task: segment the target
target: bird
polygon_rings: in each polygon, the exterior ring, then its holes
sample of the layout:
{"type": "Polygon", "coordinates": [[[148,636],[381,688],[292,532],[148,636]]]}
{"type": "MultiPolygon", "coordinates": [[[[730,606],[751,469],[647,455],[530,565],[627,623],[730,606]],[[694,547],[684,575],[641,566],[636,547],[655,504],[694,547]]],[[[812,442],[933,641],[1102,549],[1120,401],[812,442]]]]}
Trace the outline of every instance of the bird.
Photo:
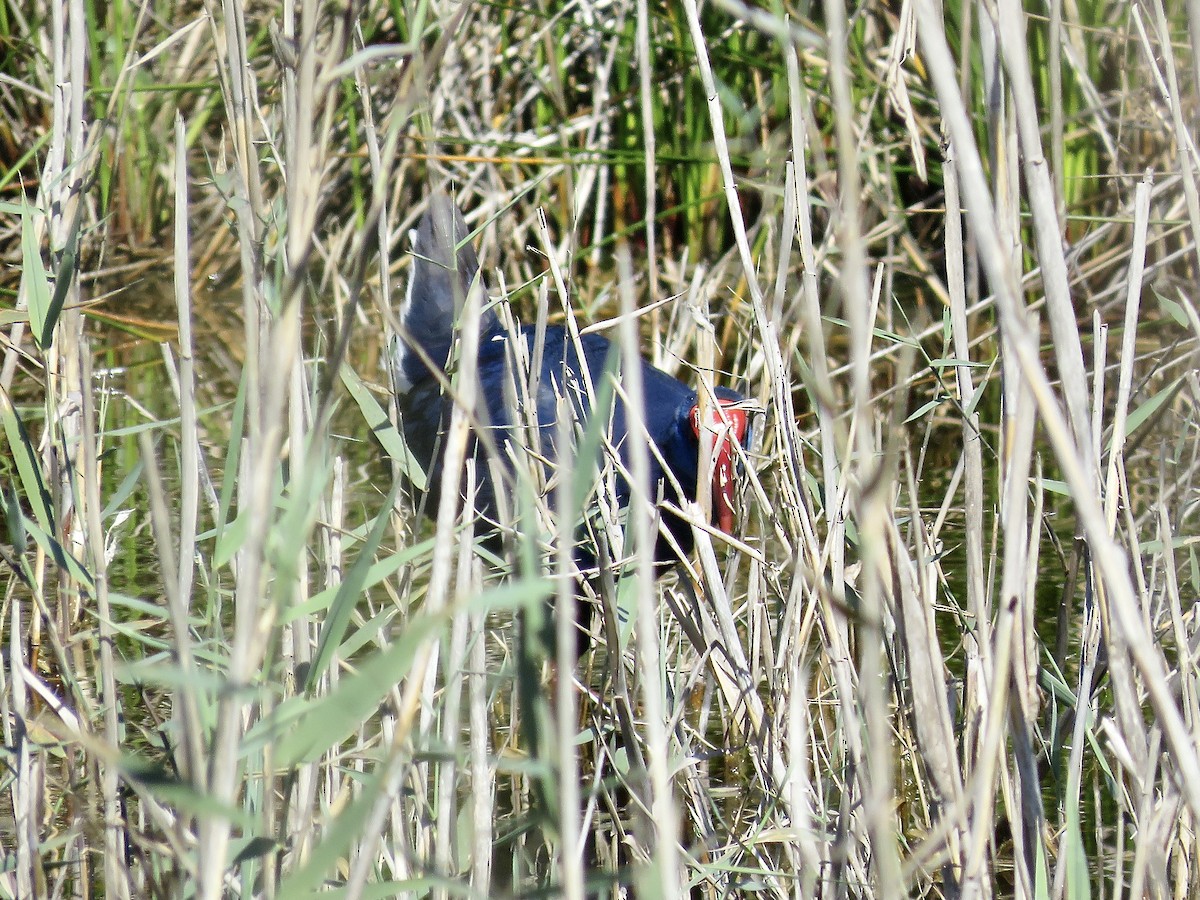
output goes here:
{"type": "MultiPolygon", "coordinates": [[[[447,371],[453,357],[457,325],[468,302],[478,303],[478,353],[475,367],[479,397],[470,452],[480,459],[489,443],[501,464],[477,466],[474,502],[480,516],[498,526],[503,501],[510,500],[513,454],[502,451],[506,443],[532,431],[517,426],[535,421],[537,446],[527,457],[549,467],[556,463],[560,416],[568,407],[584,429],[591,420],[600,377],[615,351],[611,341],[596,332],[574,337],[564,325],[547,326],[539,346],[536,326],[506,327],[488,299],[468,227],[459,206],[444,192],[432,192],[416,228],[409,233],[413,245],[411,271],[388,361],[401,433],[412,455],[428,475],[426,509],[436,512],[440,498],[446,432],[455,400],[448,388],[447,371]],[[535,408],[521,411],[519,393],[510,388],[514,348],[533,358],[537,376],[527,400],[535,408]]],[[[696,500],[701,470],[702,436],[706,428],[711,436],[711,507],[716,526],[727,534],[733,532],[739,472],[736,444],[747,448],[755,406],[731,388],[715,387],[711,403],[702,404],[697,390],[641,359],[641,398],[614,391],[606,434],[628,471],[632,441],[650,439],[656,451],[649,454],[649,497],[675,505],[696,500]],[[644,426],[639,438],[630,428],[627,403],[641,402],[644,426]]],[[[655,548],[655,564],[665,566],[694,548],[692,525],[664,508],[662,519],[670,538],[661,533],[655,548]]],[[[630,502],[631,486],[623,473],[615,478],[616,501],[622,506],[630,502]]],[[[576,558],[595,559],[584,550],[576,558]]]]}
{"type": "MultiPolygon", "coordinates": [[[[655,575],[665,571],[694,550],[693,524],[671,511],[697,499],[704,473],[711,475],[711,509],[715,525],[727,534],[734,530],[740,459],[750,440],[753,406],[737,391],[718,386],[705,398],[688,385],[638,357],[640,380],[616,366],[622,356],[612,342],[598,333],[579,334],[563,326],[515,326],[498,315],[499,305],[489,300],[469,229],[459,207],[446,193],[434,192],[412,233],[412,259],[407,291],[399,309],[387,357],[397,423],[411,455],[426,473],[424,510],[439,511],[448,438],[458,404],[468,400],[468,457],[475,460],[475,489],[467,494],[484,524],[483,545],[495,552],[505,530],[516,530],[514,494],[521,483],[517,465],[541,466],[547,484],[570,451],[559,443],[572,430],[582,435],[575,452],[600,428],[618,457],[610,492],[618,507],[631,503],[632,453],[638,442],[649,442],[647,496],[656,503],[662,525],[653,549],[655,575]],[[473,361],[455,347],[475,351],[473,361]],[[474,374],[464,390],[462,375],[474,374]],[[529,360],[525,370],[513,360],[529,360]]],[[[573,652],[558,642],[560,607],[543,602],[518,610],[513,670],[520,713],[521,745],[531,758],[546,763],[545,774],[531,778],[533,815],[551,832],[557,827],[558,770],[565,748],[555,741],[554,710],[561,654],[573,652]]],[[[603,528],[591,535],[580,525],[570,551],[577,568],[575,598],[593,595],[614,602],[616,570],[603,528]]],[[[585,602],[572,611],[576,660],[591,646],[595,604],[585,602]]],[[[607,646],[619,646],[613,616],[604,616],[607,646]]],[[[555,508],[560,517],[578,511],[555,508]]]]}

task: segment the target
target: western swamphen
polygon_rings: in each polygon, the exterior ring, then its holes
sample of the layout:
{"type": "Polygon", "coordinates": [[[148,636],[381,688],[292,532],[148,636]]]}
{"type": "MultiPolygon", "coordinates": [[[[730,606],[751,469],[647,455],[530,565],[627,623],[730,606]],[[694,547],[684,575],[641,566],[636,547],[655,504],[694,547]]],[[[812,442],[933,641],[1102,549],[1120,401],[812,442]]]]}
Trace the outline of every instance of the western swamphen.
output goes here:
{"type": "MultiPolygon", "coordinates": [[[[582,386],[587,372],[596,386],[611,365],[611,341],[595,334],[583,335],[577,344],[562,325],[545,328],[539,375],[529,397],[537,412],[519,409],[519,392],[505,386],[513,382],[510,343],[518,333],[536,367],[536,337],[533,325],[509,332],[488,302],[466,224],[456,204],[445,194],[433,194],[413,236],[413,265],[407,295],[400,313],[401,336],[394,344],[390,361],[402,432],[410,450],[428,474],[429,510],[437,510],[442,479],[443,434],[449,422],[453,401],[444,389],[456,328],[468,297],[481,305],[477,367],[480,402],[475,412],[476,428],[487,427],[503,463],[498,467],[481,462],[477,469],[476,508],[494,523],[498,514],[497,493],[510,488],[496,485],[495,477],[511,475],[511,457],[503,447],[517,433],[513,423],[537,423],[541,446],[530,457],[555,462],[558,410],[571,407],[585,427],[591,412],[591,393],[582,386]],[[570,397],[569,407],[559,404],[560,395],[570,397]]],[[[678,501],[677,484],[688,501],[695,500],[700,470],[701,422],[697,392],[645,361],[641,362],[646,432],[658,450],[650,453],[650,497],[678,501]]],[[[733,528],[736,468],[733,442],[746,443],[749,410],[741,394],[717,387],[709,424],[713,450],[711,502],[716,524],[727,533],[733,528]]],[[[626,458],[630,441],[645,439],[627,431],[625,401],[618,391],[613,403],[609,435],[611,443],[626,458]]],[[[679,548],[688,553],[693,545],[691,526],[667,512],[663,517],[679,548]]],[[[666,564],[674,557],[670,541],[660,540],[656,549],[657,562],[666,564]]],[[[624,505],[631,489],[623,476],[616,479],[617,500],[624,505]]],[[[472,452],[482,459],[481,441],[475,440],[472,452]]]]}

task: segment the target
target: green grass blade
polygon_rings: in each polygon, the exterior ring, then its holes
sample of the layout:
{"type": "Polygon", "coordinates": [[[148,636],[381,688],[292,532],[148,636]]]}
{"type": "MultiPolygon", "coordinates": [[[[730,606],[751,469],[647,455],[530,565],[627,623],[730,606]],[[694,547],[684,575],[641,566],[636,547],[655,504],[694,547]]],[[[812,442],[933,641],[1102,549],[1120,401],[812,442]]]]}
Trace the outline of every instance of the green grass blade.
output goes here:
{"type": "Polygon", "coordinates": [[[407,673],[422,643],[435,638],[448,622],[448,616],[420,614],[409,623],[393,645],[368,657],[356,666],[356,672],[341,679],[336,690],[316,700],[306,700],[302,705],[304,714],[278,744],[277,752],[280,763],[286,767],[313,760],[350,734],[375,713],[380,702],[407,673]]]}
{"type": "Polygon", "coordinates": [[[370,430],[380,442],[388,456],[398,465],[411,484],[419,491],[425,491],[427,484],[427,477],[417,460],[412,455],[403,439],[385,412],[355,372],[348,366],[343,365],[340,375],[343,383],[361,410],[370,430]]]}
{"type": "Polygon", "coordinates": [[[374,555],[379,546],[389,522],[399,485],[397,480],[393,485],[360,550],[358,557],[338,589],[321,632],[317,652],[312,662],[305,686],[306,691],[313,690],[321,676],[326,670],[335,651],[341,645],[352,613],[361,595],[372,565],[374,555]]]}
{"type": "Polygon", "coordinates": [[[12,458],[15,461],[23,493],[41,529],[48,534],[55,533],[54,519],[50,497],[45,485],[34,445],[12,405],[7,393],[0,392],[0,415],[12,458]]]}
{"type": "Polygon", "coordinates": [[[27,285],[26,293],[31,330],[40,347],[44,350],[50,348],[49,339],[53,333],[53,321],[51,317],[51,295],[48,277],[42,257],[40,244],[34,226],[34,216],[40,213],[27,202],[23,202],[21,235],[22,257],[22,273],[27,285]]]}

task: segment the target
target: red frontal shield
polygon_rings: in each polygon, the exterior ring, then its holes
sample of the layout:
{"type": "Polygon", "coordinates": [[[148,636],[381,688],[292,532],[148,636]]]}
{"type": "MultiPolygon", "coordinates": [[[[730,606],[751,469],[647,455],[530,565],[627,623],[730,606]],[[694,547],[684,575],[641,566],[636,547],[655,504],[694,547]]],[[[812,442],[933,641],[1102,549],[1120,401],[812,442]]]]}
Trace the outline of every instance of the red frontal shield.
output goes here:
{"type": "MultiPolygon", "coordinates": [[[[742,444],[746,438],[749,421],[747,410],[741,405],[744,401],[720,399],[716,408],[710,411],[710,420],[705,427],[714,435],[713,445],[712,498],[713,513],[718,527],[726,533],[732,533],[734,522],[733,504],[735,484],[734,459],[735,455],[734,444],[742,444]]],[[[694,434],[698,439],[702,436],[699,405],[692,407],[690,419],[694,434]]]]}

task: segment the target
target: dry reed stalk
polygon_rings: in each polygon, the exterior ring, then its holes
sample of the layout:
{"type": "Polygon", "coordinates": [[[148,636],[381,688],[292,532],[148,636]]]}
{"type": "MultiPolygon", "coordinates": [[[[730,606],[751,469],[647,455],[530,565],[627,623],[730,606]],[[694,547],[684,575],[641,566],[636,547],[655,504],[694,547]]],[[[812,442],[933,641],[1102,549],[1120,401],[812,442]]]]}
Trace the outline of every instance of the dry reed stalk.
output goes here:
{"type": "MultiPolygon", "coordinates": [[[[944,171],[947,212],[946,228],[947,282],[951,298],[950,313],[955,355],[963,364],[955,367],[959,401],[964,412],[962,431],[964,482],[964,512],[967,608],[981,629],[990,621],[991,601],[984,564],[985,535],[984,520],[984,502],[983,437],[977,403],[979,397],[971,375],[971,335],[967,306],[965,265],[966,249],[964,245],[957,173],[951,144],[944,171]]],[[[970,630],[966,638],[967,672],[976,673],[990,665],[992,650],[986,631],[970,630]]],[[[964,810],[959,841],[963,840],[968,822],[964,810]]],[[[969,730],[967,748],[972,746],[969,730]]]]}
{"type": "MultiPolygon", "coordinates": [[[[95,583],[95,595],[98,617],[100,701],[103,711],[105,741],[114,749],[124,744],[124,732],[120,720],[120,700],[116,685],[113,615],[110,603],[104,529],[101,520],[100,456],[101,442],[97,436],[98,415],[92,390],[84,390],[81,397],[82,427],[81,453],[83,458],[81,503],[87,518],[86,533],[89,544],[86,558],[95,583]]],[[[134,894],[124,844],[126,807],[119,794],[119,775],[117,766],[110,761],[99,761],[98,765],[103,808],[105,866],[104,883],[107,891],[116,898],[129,898],[134,894]]],[[[80,344],[80,370],[84,386],[94,384],[90,343],[85,339],[80,344]]]]}
{"type": "MultiPolygon", "coordinates": [[[[646,240],[645,254],[648,295],[652,301],[659,297],[659,265],[656,234],[657,190],[655,119],[655,105],[652,99],[653,61],[651,56],[649,32],[649,13],[647,0],[636,0],[636,45],[638,60],[640,107],[644,137],[644,232],[646,240]]],[[[648,357],[655,366],[662,364],[660,310],[655,305],[650,314],[650,344],[648,357]]]]}
{"type": "MultiPolygon", "coordinates": [[[[262,227],[257,212],[265,208],[255,145],[258,110],[252,70],[246,58],[247,40],[244,9],[238,0],[226,0],[220,17],[212,1],[205,4],[214,29],[214,43],[220,42],[217,21],[224,22],[225,66],[218,68],[233,144],[235,211],[237,219],[242,269],[242,310],[245,333],[245,377],[247,400],[247,439],[240,482],[249,489],[239,499],[240,508],[248,512],[253,522],[250,535],[238,558],[232,641],[227,677],[234,686],[246,685],[254,673],[261,650],[260,623],[262,600],[267,590],[267,576],[263,559],[271,510],[270,491],[282,436],[278,422],[268,423],[264,402],[279,371],[263,358],[263,349],[269,345],[262,326],[267,314],[260,273],[264,264],[255,251],[261,245],[262,227]]],[[[237,751],[243,725],[243,703],[230,691],[219,701],[217,722],[202,783],[220,806],[233,807],[237,790],[237,751]]],[[[225,863],[230,837],[230,821],[222,815],[204,816],[199,829],[198,895],[205,900],[216,900],[224,893],[225,863]]]]}
{"type": "MultiPolygon", "coordinates": [[[[1145,51],[1147,65],[1162,93],[1162,99],[1169,108],[1182,184],[1192,235],[1200,234],[1200,191],[1196,183],[1196,173],[1200,165],[1200,155],[1191,129],[1185,124],[1188,116],[1182,104],[1183,95],[1180,88],[1174,54],[1169,52],[1158,54],[1151,46],[1142,21],[1140,8],[1134,7],[1131,12],[1145,51]],[[1157,61],[1161,58],[1162,72],[1157,61]]],[[[1151,9],[1154,14],[1155,43],[1159,48],[1171,46],[1165,10],[1161,2],[1154,2],[1151,9]]],[[[1194,247],[1195,252],[1200,260],[1200,247],[1194,247]]]]}
{"type": "MultiPolygon", "coordinates": [[[[664,663],[656,613],[652,564],[654,540],[651,530],[654,515],[644,486],[650,485],[648,444],[634,440],[629,446],[633,484],[644,489],[631,492],[632,547],[636,558],[633,574],[637,614],[637,648],[640,664],[641,700],[645,721],[645,738],[650,802],[648,828],[642,839],[653,860],[652,871],[657,875],[658,883],[645,885],[648,891],[665,898],[680,897],[683,882],[678,843],[678,809],[668,763],[671,753],[667,738],[665,707],[666,687],[661,678],[664,663]]],[[[622,386],[634,397],[642,396],[641,365],[633,325],[632,268],[627,250],[619,245],[616,258],[621,301],[622,386]]],[[[635,403],[626,406],[630,433],[637,435],[645,433],[646,424],[639,406],[635,403]]]]}
{"type": "Polygon", "coordinates": [[[554,716],[557,729],[558,820],[557,824],[560,847],[557,863],[563,896],[569,900],[581,900],[584,896],[586,838],[582,810],[580,761],[574,750],[578,737],[579,707],[576,683],[579,608],[577,604],[574,550],[574,535],[573,494],[575,469],[580,463],[575,455],[573,418],[569,399],[560,396],[557,400],[557,433],[556,438],[559,481],[556,492],[556,508],[559,512],[556,537],[554,602],[556,657],[554,716]]]}

